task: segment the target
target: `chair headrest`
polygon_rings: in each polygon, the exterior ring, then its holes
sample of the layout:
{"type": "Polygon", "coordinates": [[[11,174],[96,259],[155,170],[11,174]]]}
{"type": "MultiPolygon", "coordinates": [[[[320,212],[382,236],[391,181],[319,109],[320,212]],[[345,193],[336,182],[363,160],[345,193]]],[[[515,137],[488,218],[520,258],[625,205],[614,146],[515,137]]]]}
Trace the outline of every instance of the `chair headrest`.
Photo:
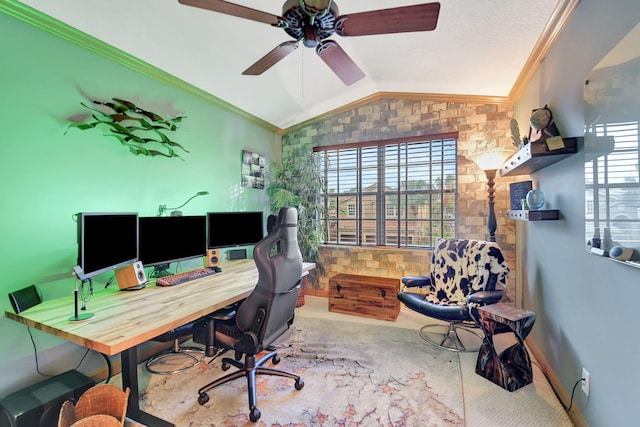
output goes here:
{"type": "Polygon", "coordinates": [[[285,206],[280,209],[276,223],[276,227],[285,226],[297,226],[297,209],[289,206],[285,206]]]}

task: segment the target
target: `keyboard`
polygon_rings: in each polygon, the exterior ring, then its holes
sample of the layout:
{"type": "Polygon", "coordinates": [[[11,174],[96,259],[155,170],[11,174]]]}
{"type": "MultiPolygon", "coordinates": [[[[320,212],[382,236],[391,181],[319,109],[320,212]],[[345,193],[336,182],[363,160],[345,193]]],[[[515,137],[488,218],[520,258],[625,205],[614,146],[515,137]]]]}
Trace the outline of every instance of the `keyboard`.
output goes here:
{"type": "Polygon", "coordinates": [[[156,284],[159,286],[172,286],[197,279],[215,274],[220,270],[216,268],[199,268],[193,270],[184,272],[171,275],[163,276],[157,279],[156,284]]]}

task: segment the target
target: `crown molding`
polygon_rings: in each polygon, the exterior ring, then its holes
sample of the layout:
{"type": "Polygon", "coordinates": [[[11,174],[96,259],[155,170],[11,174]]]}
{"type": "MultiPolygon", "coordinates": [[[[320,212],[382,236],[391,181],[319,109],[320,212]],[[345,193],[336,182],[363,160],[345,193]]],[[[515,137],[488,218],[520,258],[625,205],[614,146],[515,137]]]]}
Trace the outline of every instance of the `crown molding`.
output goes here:
{"type": "Polygon", "coordinates": [[[529,83],[537,71],[564,28],[580,2],[580,0],[560,0],[558,3],[535,45],[530,55],[510,92],[508,97],[514,104],[522,94],[529,83]]]}
{"type": "Polygon", "coordinates": [[[241,109],[170,74],[115,47],[74,28],[62,22],[15,0],[0,0],[0,12],[65,40],[104,57],[169,86],[177,89],[236,115],[271,132],[278,132],[279,128],[241,109]]]}
{"type": "Polygon", "coordinates": [[[513,105],[523,93],[580,2],[580,0],[560,0],[539,38],[508,96],[415,93],[407,92],[378,92],[284,129],[280,128],[257,117],[174,76],[72,27],[14,0],[0,0],[0,12],[52,34],[163,83],[176,88],[216,106],[239,116],[246,120],[280,136],[298,130],[310,124],[381,99],[399,99],[426,100],[438,102],[450,102],[513,105]]]}

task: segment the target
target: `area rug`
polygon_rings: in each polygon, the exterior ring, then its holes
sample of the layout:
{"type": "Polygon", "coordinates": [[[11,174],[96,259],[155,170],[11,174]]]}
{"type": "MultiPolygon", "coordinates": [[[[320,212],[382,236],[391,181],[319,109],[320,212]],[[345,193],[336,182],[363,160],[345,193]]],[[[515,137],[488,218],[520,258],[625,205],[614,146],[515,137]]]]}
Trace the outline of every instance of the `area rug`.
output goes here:
{"type": "Polygon", "coordinates": [[[211,390],[209,402],[202,406],[197,401],[197,390],[205,384],[223,374],[218,358],[211,363],[204,363],[186,372],[169,375],[153,375],[140,368],[141,408],[180,427],[257,425],[262,426],[460,426],[464,425],[464,413],[460,366],[457,354],[440,351],[425,344],[414,330],[322,319],[298,317],[290,330],[276,344],[281,359],[278,368],[295,372],[302,376],[305,386],[299,391],[295,389],[293,379],[258,376],[258,407],[263,415],[256,425],[249,421],[246,382],[244,378],[211,390]]]}

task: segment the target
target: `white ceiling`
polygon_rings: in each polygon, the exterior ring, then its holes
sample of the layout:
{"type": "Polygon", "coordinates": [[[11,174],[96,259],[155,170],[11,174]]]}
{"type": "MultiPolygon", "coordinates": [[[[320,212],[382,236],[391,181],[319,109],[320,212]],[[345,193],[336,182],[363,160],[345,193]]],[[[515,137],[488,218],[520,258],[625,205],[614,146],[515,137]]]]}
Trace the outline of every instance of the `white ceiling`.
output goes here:
{"type": "MultiPolygon", "coordinates": [[[[379,92],[398,92],[500,96],[508,96],[559,0],[442,0],[437,29],[427,32],[351,37],[332,36],[363,71],[367,77],[350,86],[345,86],[311,49],[302,46],[260,76],[242,76],[241,72],[279,44],[292,39],[281,29],[257,22],[179,4],[177,0],[22,0],[23,3],[116,47],[197,87],[277,127],[283,129],[379,92]]],[[[414,0],[336,0],[340,15],[429,2],[414,0]]],[[[235,0],[231,2],[281,16],[284,0],[235,0]]]]}

